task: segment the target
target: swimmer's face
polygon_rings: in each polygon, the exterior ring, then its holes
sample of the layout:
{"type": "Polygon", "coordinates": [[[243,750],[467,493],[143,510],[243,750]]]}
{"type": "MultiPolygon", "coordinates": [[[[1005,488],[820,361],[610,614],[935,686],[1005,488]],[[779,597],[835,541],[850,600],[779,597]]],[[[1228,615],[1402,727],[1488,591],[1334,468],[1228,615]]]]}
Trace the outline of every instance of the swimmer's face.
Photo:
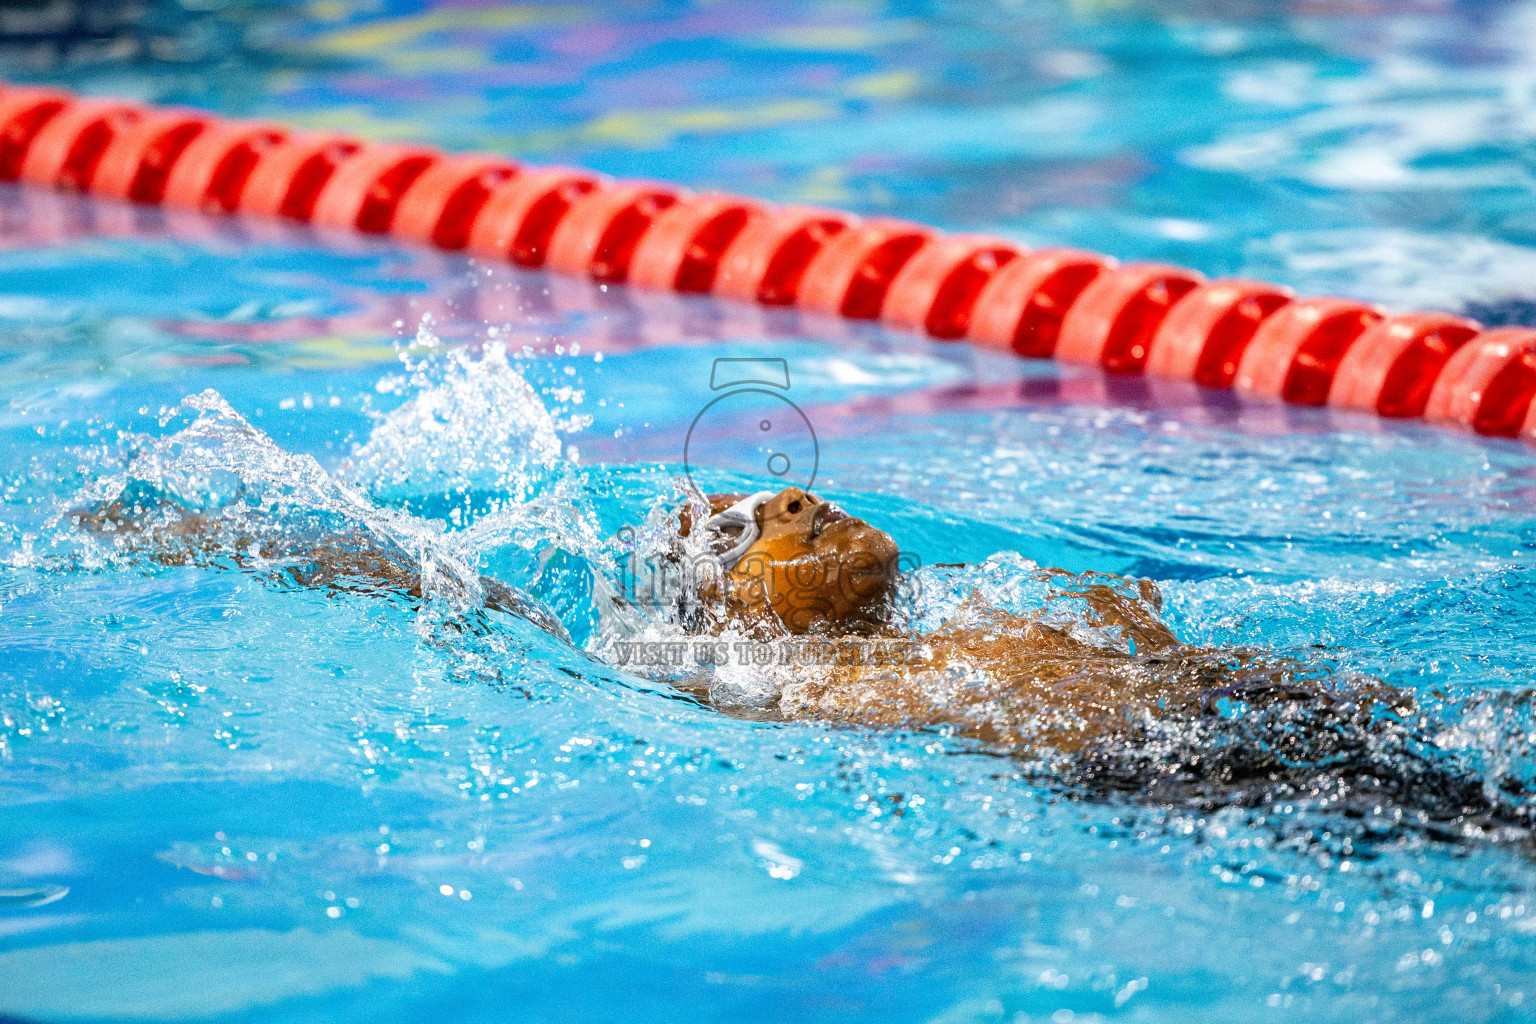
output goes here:
{"type": "Polygon", "coordinates": [[[728,574],[735,603],[758,611],[765,602],[791,633],[849,630],[877,622],[896,583],[898,548],[890,536],[800,488],[787,488],[763,504],[756,513],[761,534],[728,574]]]}

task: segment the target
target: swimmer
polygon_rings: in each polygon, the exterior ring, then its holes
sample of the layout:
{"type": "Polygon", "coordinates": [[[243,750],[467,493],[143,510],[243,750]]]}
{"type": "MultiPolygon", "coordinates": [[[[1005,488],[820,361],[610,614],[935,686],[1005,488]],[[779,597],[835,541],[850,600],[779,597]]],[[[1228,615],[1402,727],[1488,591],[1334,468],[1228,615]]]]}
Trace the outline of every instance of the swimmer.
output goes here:
{"type": "MultiPolygon", "coordinates": [[[[1127,640],[1125,647],[1097,647],[1033,616],[1000,611],[973,597],[940,629],[918,634],[902,621],[895,604],[901,577],[895,539],[807,491],[791,487],[776,494],[712,495],[705,539],[723,574],[701,586],[708,631],[728,628],[753,637],[815,637],[824,662],[785,684],[776,710],[783,718],[950,731],[1014,752],[1045,748],[1068,753],[1134,728],[1147,717],[1196,714],[1218,688],[1239,688],[1253,700],[1304,693],[1282,663],[1262,663],[1238,651],[1210,652],[1183,645],[1156,615],[1162,597],[1149,581],[1141,581],[1129,597],[1122,579],[1104,574],[1043,573],[1065,584],[1055,596],[1082,601],[1090,626],[1117,629],[1127,640]]],[[[680,516],[680,537],[693,534],[692,516],[680,516]]],[[[683,686],[707,701],[708,686],[683,686]]]]}
{"type": "MultiPolygon", "coordinates": [[[[696,614],[682,617],[691,633],[775,640],[812,639],[823,654],[815,665],[793,670],[770,709],[716,699],[707,674],[673,681],[681,690],[730,715],[941,732],[1010,758],[1037,764],[1087,795],[1125,793],[1206,807],[1261,804],[1278,799],[1315,799],[1336,805],[1417,806],[1423,828],[1445,820],[1480,829],[1527,829],[1528,794],[1513,788],[1501,795],[1479,777],[1424,752],[1411,694],[1367,680],[1346,687],[1320,681],[1314,668],[1261,651],[1203,648],[1182,643],[1159,617],[1162,597],[1150,581],[1040,570],[1056,588],[1048,601],[1073,601],[1083,624],[1120,639],[1114,646],[1087,641],[1042,616],[1004,611],[972,595],[937,629],[917,631],[900,612],[898,546],[891,536],[809,492],[793,487],[774,493],[716,495],[677,514],[675,561],[702,556],[706,571],[685,574],[696,614]]],[[[265,569],[293,585],[419,601],[425,592],[419,558],[356,530],[298,538],[293,531],[183,509],[163,501],[148,508],[118,501],[74,515],[75,524],[162,564],[265,569]]],[[[476,612],[514,613],[569,643],[562,624],[531,597],[491,577],[456,581],[460,592],[478,594],[476,612]]]]}

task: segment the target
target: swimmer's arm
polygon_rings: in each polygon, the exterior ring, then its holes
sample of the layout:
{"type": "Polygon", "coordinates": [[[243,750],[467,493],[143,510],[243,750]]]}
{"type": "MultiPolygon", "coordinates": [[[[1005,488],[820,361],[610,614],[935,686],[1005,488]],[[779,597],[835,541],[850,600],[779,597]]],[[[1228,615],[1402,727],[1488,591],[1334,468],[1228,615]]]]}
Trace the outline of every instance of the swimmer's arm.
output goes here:
{"type": "Polygon", "coordinates": [[[350,581],[375,583],[420,597],[419,575],[354,533],[330,534],[313,541],[281,531],[257,534],[234,527],[221,517],[187,511],[169,502],[159,502],[149,508],[115,501],[72,513],[73,526],[84,532],[111,537],[120,549],[137,552],[159,565],[250,568],[269,562],[294,564],[274,566],[279,574],[300,585],[346,590],[350,581]]]}
{"type": "MultiPolygon", "coordinates": [[[[73,520],[78,529],[117,538],[122,546],[144,551],[149,559],[159,565],[266,569],[285,583],[332,592],[404,597],[416,602],[423,597],[420,572],[356,532],[327,535],[313,541],[284,532],[259,537],[233,528],[219,517],[184,510],[165,502],[150,510],[114,502],[74,513],[73,520]],[[160,514],[152,520],[149,511],[160,514]]],[[[535,602],[511,586],[487,575],[478,577],[485,609],[523,617],[556,637],[569,640],[563,625],[535,602]]]]}

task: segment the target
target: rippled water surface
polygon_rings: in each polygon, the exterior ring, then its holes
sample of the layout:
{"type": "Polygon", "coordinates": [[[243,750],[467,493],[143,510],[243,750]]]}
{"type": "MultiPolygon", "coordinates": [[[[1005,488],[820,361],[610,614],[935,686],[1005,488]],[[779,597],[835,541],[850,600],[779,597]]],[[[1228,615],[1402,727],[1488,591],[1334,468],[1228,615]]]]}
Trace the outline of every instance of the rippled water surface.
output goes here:
{"type": "MultiPolygon", "coordinates": [[[[26,1020],[1205,1020],[1529,1020],[1536,989],[1536,865],[1516,821],[1536,780],[1529,689],[1536,670],[1536,461],[1524,446],[1035,364],[808,317],[596,287],[373,243],[141,211],[4,187],[0,209],[0,1013],[26,1020]],[[618,665],[583,579],[614,580],[633,539],[681,496],[685,443],[720,357],[782,358],[817,446],[815,489],[893,534],[924,570],[933,615],[970,588],[1006,591],[1030,562],[1155,580],[1170,624],[1187,643],[1267,649],[1331,680],[1377,680],[1415,692],[1422,755],[1508,796],[1500,821],[1437,821],[1427,790],[1398,811],[1298,797],[1254,806],[1102,796],[951,735],[730,717],[618,665]],[[309,589],[275,580],[271,564],[168,565],[72,524],[69,512],[121,497],[208,512],[261,538],[343,531],[417,565],[425,598],[309,589]],[[474,617],[485,572],[560,618],[560,638],[515,613],[474,617]]],[[[0,74],[464,147],[479,147],[799,201],[825,202],[1412,305],[1472,308],[1491,320],[1531,318],[1535,6],[1527,4],[896,4],[359,5],[147,7],[93,35],[33,25],[28,43],[0,46],[0,74]]],[[[712,455],[695,476],[711,489],[757,486],[762,454],[730,416],[702,419],[712,455]]]]}

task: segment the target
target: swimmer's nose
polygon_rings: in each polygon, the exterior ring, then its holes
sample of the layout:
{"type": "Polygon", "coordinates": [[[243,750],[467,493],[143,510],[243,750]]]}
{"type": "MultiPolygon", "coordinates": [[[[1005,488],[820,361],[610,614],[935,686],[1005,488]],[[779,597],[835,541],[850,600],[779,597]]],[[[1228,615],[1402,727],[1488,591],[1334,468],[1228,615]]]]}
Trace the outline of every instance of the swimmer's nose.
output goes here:
{"type": "Polygon", "coordinates": [[[783,511],[791,515],[798,515],[821,502],[815,496],[798,488],[792,487],[786,489],[779,494],[783,511]]]}

